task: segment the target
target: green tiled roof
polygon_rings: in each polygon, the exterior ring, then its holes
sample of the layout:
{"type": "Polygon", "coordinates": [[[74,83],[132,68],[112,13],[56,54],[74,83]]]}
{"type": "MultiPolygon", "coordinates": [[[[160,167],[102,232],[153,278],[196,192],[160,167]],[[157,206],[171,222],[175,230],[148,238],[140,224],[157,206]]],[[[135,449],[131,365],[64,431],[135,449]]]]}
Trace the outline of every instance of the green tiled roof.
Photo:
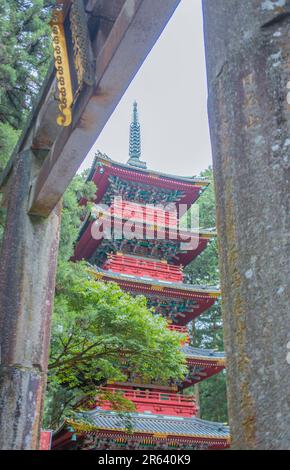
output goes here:
{"type": "Polygon", "coordinates": [[[198,357],[201,359],[224,359],[225,357],[225,353],[223,352],[219,352],[211,349],[207,349],[195,348],[188,345],[183,345],[182,350],[186,356],[186,357],[190,358],[191,357],[198,357]]]}
{"type": "Polygon", "coordinates": [[[95,266],[91,266],[97,273],[101,273],[111,278],[118,280],[128,280],[137,281],[141,284],[148,284],[148,282],[153,285],[174,288],[183,290],[188,291],[204,293],[212,293],[219,294],[220,292],[219,288],[214,286],[196,285],[191,284],[187,284],[180,282],[175,282],[164,280],[160,280],[146,276],[137,276],[129,274],[121,273],[117,273],[110,270],[105,270],[99,267],[95,266]]]}
{"type": "Polygon", "coordinates": [[[115,412],[96,409],[92,411],[83,412],[78,414],[78,419],[100,430],[110,429],[125,431],[128,427],[128,422],[130,422],[130,428],[133,432],[152,433],[162,433],[177,436],[189,436],[201,438],[229,439],[229,427],[223,424],[219,423],[202,420],[195,417],[189,418],[160,415],[148,413],[127,413],[121,416],[115,412]]]}

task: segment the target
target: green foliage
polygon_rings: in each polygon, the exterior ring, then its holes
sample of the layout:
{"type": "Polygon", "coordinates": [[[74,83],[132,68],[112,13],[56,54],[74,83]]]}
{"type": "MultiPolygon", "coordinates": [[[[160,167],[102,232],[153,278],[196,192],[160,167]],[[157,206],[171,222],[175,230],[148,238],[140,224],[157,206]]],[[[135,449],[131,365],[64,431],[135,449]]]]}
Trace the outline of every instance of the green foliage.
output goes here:
{"type": "Polygon", "coordinates": [[[213,421],[226,423],[228,422],[227,405],[226,382],[226,373],[227,372],[223,371],[218,374],[205,381],[204,381],[199,384],[200,400],[200,414],[203,419],[213,421]]]}
{"type": "Polygon", "coordinates": [[[60,239],[59,256],[59,260],[67,261],[73,254],[73,247],[78,235],[80,225],[80,221],[90,209],[96,190],[96,185],[92,182],[86,182],[86,178],[87,172],[85,172],[81,175],[76,175],[66,191],[63,198],[62,219],[60,239]],[[86,206],[81,206],[79,203],[79,199],[83,197],[86,198],[90,203],[86,206]]]}
{"type": "Polygon", "coordinates": [[[135,370],[147,381],[157,378],[163,382],[170,377],[177,379],[182,375],[179,367],[176,368],[177,358],[184,362],[183,354],[179,350],[180,337],[178,333],[173,334],[166,327],[166,321],[161,317],[152,314],[146,307],[146,299],[141,296],[133,297],[122,291],[115,283],[96,282],[94,278],[88,278],[88,273],[85,265],[81,263],[75,264],[71,263],[69,270],[59,276],[53,323],[53,334],[51,359],[49,369],[53,370],[57,369],[57,376],[60,383],[68,383],[70,387],[83,384],[87,385],[93,373],[93,383],[103,383],[105,379],[116,380],[124,379],[124,362],[131,370],[135,370]],[[71,369],[69,375],[66,367],[77,364],[82,369],[71,369]],[[172,347],[176,349],[174,356],[170,351],[172,347]]]}
{"type": "MultiPolygon", "coordinates": [[[[18,139],[20,132],[12,128],[8,123],[0,122],[0,173],[4,168],[7,162],[18,139]]],[[[3,234],[4,227],[6,215],[6,209],[1,206],[2,194],[0,194],[0,247],[3,234]]]]}
{"type": "MultiPolygon", "coordinates": [[[[218,253],[217,242],[215,238],[211,243],[194,261],[191,265],[186,268],[185,272],[190,273],[194,283],[198,284],[215,285],[219,284],[218,253]]],[[[211,183],[206,190],[200,197],[197,202],[199,206],[199,218],[200,228],[208,229],[216,227],[215,214],[215,200],[213,176],[212,169],[210,168],[201,173],[202,176],[208,179],[211,183]]]]}
{"type": "MultiPolygon", "coordinates": [[[[139,296],[134,298],[120,289],[116,284],[99,282],[89,275],[86,263],[60,263],[58,275],[52,329],[51,353],[49,367],[49,392],[58,395],[57,412],[47,405],[47,415],[49,411],[55,421],[51,424],[55,425],[63,412],[70,413],[74,404],[84,395],[96,394],[97,388],[108,381],[125,381],[127,376],[127,370],[143,379],[145,383],[154,380],[165,384],[169,378],[176,380],[182,379],[186,371],[185,358],[180,349],[180,334],[169,331],[163,318],[152,314],[146,307],[146,298],[139,296]]],[[[56,400],[52,400],[49,404],[56,409],[56,400]]]]}
{"type": "MultiPolygon", "coordinates": [[[[220,373],[207,380],[200,383],[199,388],[201,413],[201,417],[208,420],[227,422],[226,385],[226,373],[220,373]]],[[[197,347],[216,349],[220,351],[224,349],[223,341],[222,318],[220,303],[217,303],[201,315],[194,323],[192,330],[192,344],[197,347]]],[[[215,240],[184,270],[189,274],[191,279],[194,284],[202,284],[215,286],[219,284],[218,254],[217,241],[215,240]]],[[[201,228],[212,228],[216,226],[215,217],[215,199],[213,177],[212,169],[210,168],[201,173],[201,176],[205,177],[210,180],[211,184],[198,200],[199,205],[200,223],[201,228]]]]}
{"type": "Polygon", "coordinates": [[[16,144],[21,132],[22,131],[14,129],[11,125],[6,122],[2,122],[0,125],[0,171],[4,168],[9,158],[12,153],[13,149],[16,144]]]}
{"type": "Polygon", "coordinates": [[[2,0],[0,6],[0,122],[8,123],[15,129],[21,128],[31,108],[33,99],[36,95],[43,81],[51,56],[48,20],[50,7],[54,2],[50,0],[2,0]]]}

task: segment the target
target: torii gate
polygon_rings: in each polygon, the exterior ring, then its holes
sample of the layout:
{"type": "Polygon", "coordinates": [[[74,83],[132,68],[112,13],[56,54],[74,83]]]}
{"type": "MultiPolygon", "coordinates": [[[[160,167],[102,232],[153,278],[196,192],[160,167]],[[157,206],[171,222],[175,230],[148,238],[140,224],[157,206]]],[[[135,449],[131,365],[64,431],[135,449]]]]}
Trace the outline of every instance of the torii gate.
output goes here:
{"type": "MultiPolygon", "coordinates": [[[[221,274],[224,300],[225,336],[228,359],[230,421],[234,448],[290,448],[289,371],[286,361],[287,334],[290,330],[290,317],[286,309],[286,294],[285,285],[287,270],[281,251],[275,249],[271,241],[286,248],[287,202],[276,189],[288,183],[284,170],[282,146],[276,155],[272,147],[287,143],[289,114],[285,91],[288,66],[276,53],[286,54],[289,47],[289,2],[285,0],[204,0],[204,8],[209,87],[209,106],[216,182],[218,225],[221,255],[221,274]],[[275,118],[279,119],[279,133],[274,134],[275,118]],[[275,68],[272,76],[268,72],[271,59],[275,68]],[[268,119],[264,127],[262,120],[266,115],[268,119]],[[271,296],[271,289],[276,289],[276,294],[271,296]],[[282,101],[277,111],[279,96],[282,101]]],[[[53,69],[49,72],[31,119],[0,181],[8,209],[7,220],[2,248],[0,273],[1,363],[0,390],[0,449],[37,449],[45,386],[60,223],[61,197],[76,171],[100,133],[132,79],[161,33],[180,0],[86,0],[67,0],[62,7],[63,22],[58,14],[54,15],[56,46],[55,54],[67,73],[57,79],[62,86],[60,103],[55,101],[56,76],[53,69]],[[68,47],[68,64],[64,63],[64,47],[70,44],[75,47],[68,47]],[[62,27],[67,43],[62,42],[62,27]]]]}

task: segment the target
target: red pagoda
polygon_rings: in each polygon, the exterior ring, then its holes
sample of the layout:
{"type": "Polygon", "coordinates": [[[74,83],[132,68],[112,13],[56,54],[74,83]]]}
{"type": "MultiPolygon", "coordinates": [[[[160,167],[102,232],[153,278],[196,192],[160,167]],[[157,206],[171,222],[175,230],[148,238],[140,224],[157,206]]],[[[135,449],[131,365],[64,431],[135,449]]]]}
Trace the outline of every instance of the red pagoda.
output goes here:
{"type": "Polygon", "coordinates": [[[94,408],[80,413],[78,421],[67,421],[54,435],[52,448],[57,450],[68,449],[221,449],[229,447],[230,438],[228,426],[203,420],[197,418],[198,408],[194,397],[182,393],[186,388],[208,378],[224,369],[225,365],[224,353],[190,347],[187,324],[212,306],[221,294],[218,289],[188,283],[183,273],[183,268],[202,252],[216,234],[210,230],[176,230],[179,218],[198,198],[209,182],[201,178],[172,176],[146,169],[146,163],[141,161],[140,129],[136,103],[134,103],[132,122],[130,128],[130,158],[127,164],[117,163],[101,153],[97,154],[87,179],[95,182],[97,189],[94,209],[83,223],[75,247],[74,260],[86,259],[92,267],[92,272],[98,280],[117,282],[122,289],[135,295],[142,294],[148,299],[148,306],[168,319],[168,328],[187,334],[187,339],[181,346],[187,358],[188,372],[182,383],[170,383],[166,386],[155,383],[146,384],[128,371],[127,383],[106,384],[105,389],[114,393],[118,391],[134,403],[136,411],[127,415],[131,425],[129,431],[123,415],[111,410],[110,401],[96,401],[94,408]],[[131,227],[131,236],[124,236],[124,229],[131,227]]]}

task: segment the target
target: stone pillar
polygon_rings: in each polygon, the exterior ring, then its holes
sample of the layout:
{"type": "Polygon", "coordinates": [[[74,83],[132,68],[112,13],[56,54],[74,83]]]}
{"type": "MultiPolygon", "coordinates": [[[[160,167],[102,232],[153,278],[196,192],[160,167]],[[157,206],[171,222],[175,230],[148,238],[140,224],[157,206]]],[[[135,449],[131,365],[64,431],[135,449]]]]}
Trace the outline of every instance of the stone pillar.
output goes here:
{"type": "Polygon", "coordinates": [[[290,346],[290,279],[289,248],[290,218],[290,164],[290,27],[290,0],[203,0],[209,99],[208,103],[217,204],[217,222],[219,239],[221,282],[222,287],[225,343],[227,356],[229,417],[234,449],[290,449],[290,359],[287,364],[287,345],[290,346]]]}
{"type": "Polygon", "coordinates": [[[10,189],[7,197],[8,205],[7,218],[1,253],[0,278],[0,336],[1,354],[0,377],[0,449],[37,449],[42,415],[44,390],[45,390],[50,334],[50,318],[53,304],[57,255],[58,249],[61,206],[58,205],[48,218],[45,219],[27,214],[29,193],[32,179],[37,168],[37,161],[31,151],[24,151],[16,159],[9,182],[10,189]]]}

